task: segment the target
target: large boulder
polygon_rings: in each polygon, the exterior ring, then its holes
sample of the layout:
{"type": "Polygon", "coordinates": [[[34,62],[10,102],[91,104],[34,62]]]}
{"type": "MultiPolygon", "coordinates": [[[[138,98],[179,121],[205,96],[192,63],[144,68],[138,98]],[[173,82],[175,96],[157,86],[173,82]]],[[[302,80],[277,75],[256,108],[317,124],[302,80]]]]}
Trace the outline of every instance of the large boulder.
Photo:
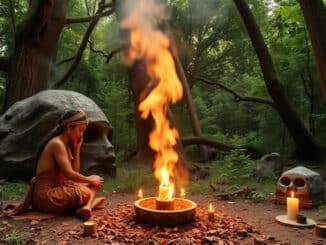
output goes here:
{"type": "Polygon", "coordinates": [[[281,174],[283,167],[279,153],[275,152],[273,152],[263,156],[257,163],[256,166],[253,171],[252,175],[257,178],[259,179],[264,178],[269,178],[273,177],[278,176],[281,174]]]}
{"type": "Polygon", "coordinates": [[[74,110],[81,109],[85,111],[90,121],[89,125],[84,134],[84,141],[81,150],[81,171],[85,173],[95,170],[105,172],[112,176],[116,176],[115,158],[115,154],[111,143],[112,127],[105,115],[95,102],[89,98],[77,92],[65,90],[45,90],[34,95],[28,98],[15,103],[0,117],[0,178],[15,179],[28,179],[34,176],[37,163],[36,154],[40,142],[55,126],[57,121],[63,113],[69,110],[74,110]]]}

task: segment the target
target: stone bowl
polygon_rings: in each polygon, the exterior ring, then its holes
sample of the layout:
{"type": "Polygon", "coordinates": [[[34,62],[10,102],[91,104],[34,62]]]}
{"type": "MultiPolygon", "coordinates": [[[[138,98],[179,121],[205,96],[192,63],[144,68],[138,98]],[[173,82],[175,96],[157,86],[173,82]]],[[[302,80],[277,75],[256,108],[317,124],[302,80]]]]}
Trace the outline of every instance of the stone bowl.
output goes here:
{"type": "Polygon", "coordinates": [[[156,197],[149,197],[138,200],[134,202],[134,206],[136,217],[139,220],[143,222],[151,225],[166,226],[174,226],[181,225],[189,223],[193,221],[195,217],[195,213],[197,205],[196,203],[188,199],[174,198],[174,210],[156,210],[156,197]]]}

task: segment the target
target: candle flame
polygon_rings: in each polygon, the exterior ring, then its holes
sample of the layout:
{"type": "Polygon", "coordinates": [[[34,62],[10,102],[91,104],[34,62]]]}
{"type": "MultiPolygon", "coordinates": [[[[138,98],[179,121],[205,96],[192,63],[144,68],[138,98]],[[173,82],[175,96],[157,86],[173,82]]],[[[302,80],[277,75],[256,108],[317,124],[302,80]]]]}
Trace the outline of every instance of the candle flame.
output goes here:
{"type": "Polygon", "coordinates": [[[211,204],[210,202],[208,211],[213,212],[214,210],[212,203],[211,204]]]}
{"type": "Polygon", "coordinates": [[[184,188],[181,188],[180,194],[181,196],[185,196],[186,195],[185,190],[184,188]]]}
{"type": "Polygon", "coordinates": [[[179,79],[177,74],[173,57],[170,52],[170,41],[167,36],[159,30],[158,23],[164,19],[164,7],[155,5],[154,0],[142,0],[140,1],[135,1],[135,8],[128,17],[122,22],[121,27],[130,30],[130,47],[125,57],[125,63],[131,65],[135,61],[140,59],[145,61],[146,70],[149,78],[148,88],[153,87],[150,93],[139,103],[138,107],[141,119],[146,119],[151,115],[153,119],[154,125],[153,129],[149,135],[149,145],[155,153],[154,170],[155,177],[160,181],[159,196],[161,189],[164,195],[160,195],[166,197],[168,187],[169,198],[172,198],[174,190],[174,174],[175,166],[179,159],[178,155],[174,148],[177,142],[179,135],[177,129],[172,127],[167,117],[169,103],[175,103],[182,98],[183,91],[182,84],[179,79]]]}
{"type": "Polygon", "coordinates": [[[294,195],[294,191],[291,191],[291,196],[293,199],[294,195]]]}
{"type": "Polygon", "coordinates": [[[142,199],[143,199],[143,194],[142,189],[139,189],[137,196],[137,200],[142,199]]]}

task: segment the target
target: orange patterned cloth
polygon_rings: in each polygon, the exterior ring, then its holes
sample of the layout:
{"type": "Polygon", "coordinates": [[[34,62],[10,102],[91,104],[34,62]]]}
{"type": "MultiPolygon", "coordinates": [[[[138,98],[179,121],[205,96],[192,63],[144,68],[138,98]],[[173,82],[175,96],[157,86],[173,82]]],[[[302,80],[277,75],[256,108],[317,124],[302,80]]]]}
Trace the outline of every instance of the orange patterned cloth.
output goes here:
{"type": "Polygon", "coordinates": [[[23,203],[13,209],[7,210],[4,213],[5,216],[11,216],[19,214],[27,210],[31,206],[36,209],[40,211],[52,213],[60,213],[66,211],[72,210],[80,207],[86,204],[90,196],[90,190],[85,184],[73,182],[73,181],[65,179],[65,177],[61,174],[59,170],[52,170],[43,172],[32,179],[30,187],[23,203]]]}

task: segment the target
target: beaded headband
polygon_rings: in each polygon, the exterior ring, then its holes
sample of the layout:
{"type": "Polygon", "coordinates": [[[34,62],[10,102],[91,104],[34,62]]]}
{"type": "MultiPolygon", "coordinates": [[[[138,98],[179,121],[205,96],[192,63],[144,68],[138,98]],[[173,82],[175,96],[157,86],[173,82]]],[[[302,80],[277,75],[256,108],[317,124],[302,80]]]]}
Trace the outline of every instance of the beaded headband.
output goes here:
{"type": "Polygon", "coordinates": [[[75,125],[82,124],[86,123],[86,124],[90,121],[87,118],[86,114],[83,110],[79,110],[79,113],[78,113],[71,117],[62,121],[59,125],[75,125]]]}

